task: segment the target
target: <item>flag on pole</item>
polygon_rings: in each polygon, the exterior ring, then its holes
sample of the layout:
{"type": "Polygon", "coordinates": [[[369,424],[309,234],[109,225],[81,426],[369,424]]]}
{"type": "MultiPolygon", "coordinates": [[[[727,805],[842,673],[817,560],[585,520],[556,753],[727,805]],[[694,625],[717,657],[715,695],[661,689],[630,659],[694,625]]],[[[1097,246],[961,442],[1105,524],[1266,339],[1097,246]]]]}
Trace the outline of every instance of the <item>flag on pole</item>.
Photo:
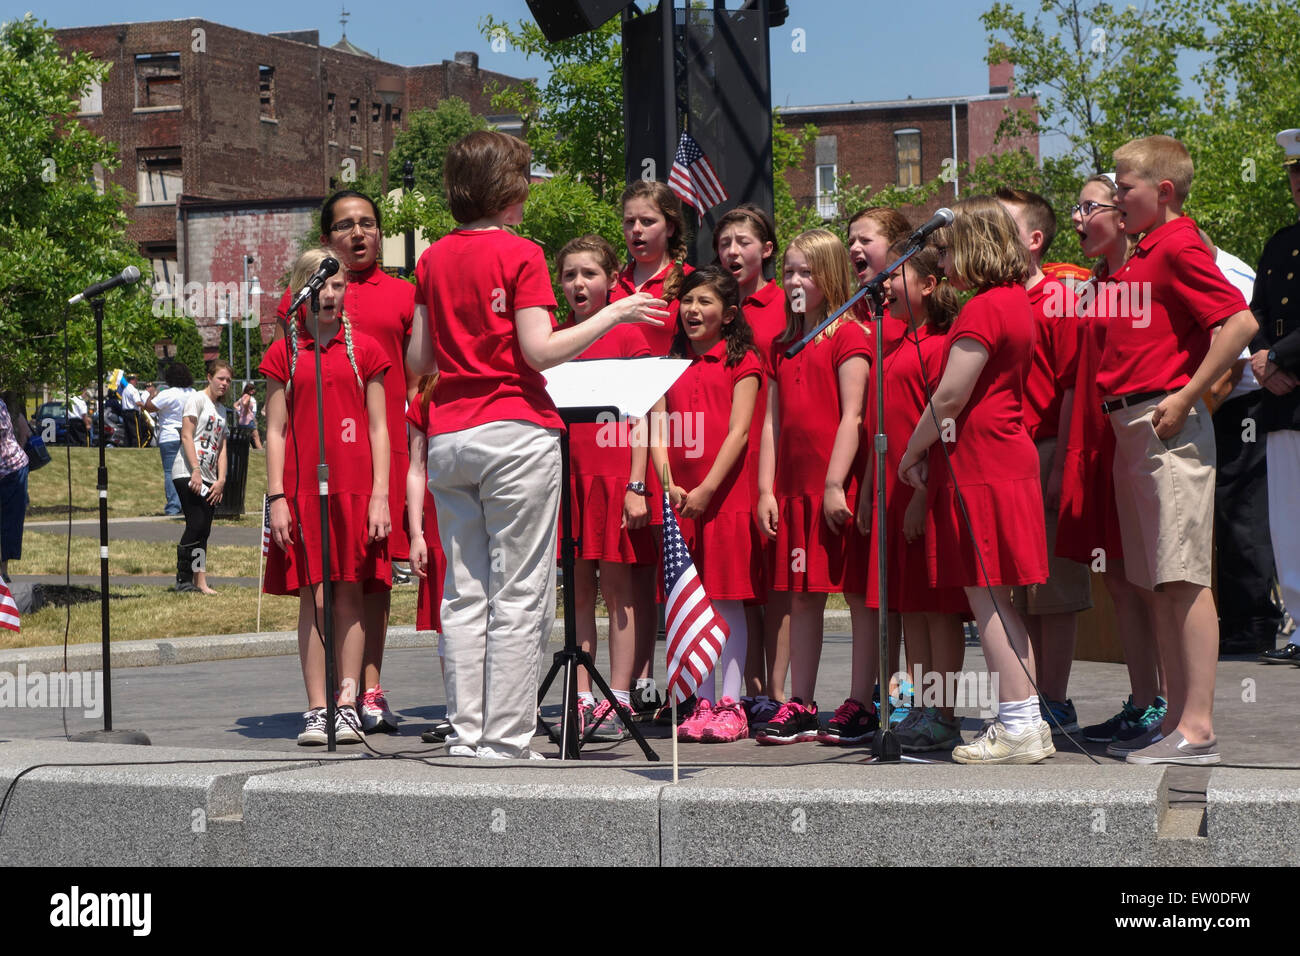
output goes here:
{"type": "Polygon", "coordinates": [[[687,133],[682,132],[668,182],[669,187],[684,201],[702,213],[727,200],[729,196],[722,186],[713,167],[696,141],[687,133]]]}
{"type": "Polygon", "coordinates": [[[0,576],[0,627],[20,632],[20,612],[12,593],[4,579],[0,576]]]}
{"type": "Polygon", "coordinates": [[[716,665],[730,633],[726,622],[715,612],[700,580],[681,534],[667,494],[665,493],[663,532],[664,587],[666,595],[666,621],[669,692],[678,703],[691,696],[716,665]]]}
{"type": "Polygon", "coordinates": [[[262,553],[263,557],[269,556],[271,539],[270,522],[270,503],[269,496],[264,495],[263,521],[262,524],[262,553]]]}

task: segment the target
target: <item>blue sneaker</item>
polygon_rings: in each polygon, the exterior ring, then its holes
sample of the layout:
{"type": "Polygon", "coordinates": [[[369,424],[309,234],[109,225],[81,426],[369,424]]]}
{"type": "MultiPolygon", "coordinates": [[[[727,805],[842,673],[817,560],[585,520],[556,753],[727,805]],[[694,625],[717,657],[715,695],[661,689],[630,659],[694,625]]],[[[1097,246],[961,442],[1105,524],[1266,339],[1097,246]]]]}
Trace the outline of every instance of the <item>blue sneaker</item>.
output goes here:
{"type": "Polygon", "coordinates": [[[890,695],[891,712],[890,717],[890,730],[897,730],[898,726],[908,717],[911,712],[914,701],[915,690],[910,681],[903,679],[900,683],[897,697],[890,695]]]}
{"type": "Polygon", "coordinates": [[[1114,741],[1122,743],[1133,740],[1145,734],[1162,723],[1167,713],[1167,701],[1158,696],[1136,722],[1126,724],[1117,731],[1114,741]]]}
{"type": "Polygon", "coordinates": [[[1063,702],[1053,701],[1043,697],[1040,701],[1040,714],[1042,719],[1051,729],[1052,735],[1063,734],[1073,734],[1079,730],[1076,709],[1069,698],[1063,702]]]}
{"type": "Polygon", "coordinates": [[[1132,695],[1129,695],[1120,712],[1103,722],[1082,728],[1081,734],[1086,741],[1098,743],[1109,743],[1116,739],[1118,732],[1124,727],[1134,725],[1143,719],[1143,711],[1134,706],[1132,695]]]}

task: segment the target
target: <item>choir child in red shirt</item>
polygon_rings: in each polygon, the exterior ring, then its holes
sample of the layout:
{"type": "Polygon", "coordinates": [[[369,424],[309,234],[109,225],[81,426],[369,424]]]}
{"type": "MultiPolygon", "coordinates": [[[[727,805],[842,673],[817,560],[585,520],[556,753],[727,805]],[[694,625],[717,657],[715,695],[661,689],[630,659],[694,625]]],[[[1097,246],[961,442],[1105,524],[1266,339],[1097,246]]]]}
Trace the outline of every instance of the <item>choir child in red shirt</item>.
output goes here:
{"type": "MultiPolygon", "coordinates": [[[[776,253],[776,231],[770,214],[755,205],[744,202],[722,216],[712,234],[718,264],[732,273],[740,286],[741,306],[754,335],[754,346],[766,364],[774,340],[786,331],[785,296],[779,285],[767,277],[776,253]]],[[[789,594],[768,589],[766,582],[771,579],[772,541],[763,537],[765,579],[758,598],[745,609],[750,641],[746,659],[746,697],[741,698],[752,727],[767,723],[785,696],[784,687],[789,663],[789,594]]],[[[749,450],[754,499],[756,504],[758,463],[765,402],[757,406],[749,450]]]]}
{"type": "MultiPolygon", "coordinates": [[[[574,530],[579,546],[574,577],[578,642],[593,658],[596,652],[596,574],[609,616],[610,686],[619,706],[616,712],[608,701],[595,702],[588,671],[580,669],[577,676],[579,707],[584,727],[593,727],[590,740],[619,741],[627,737],[626,722],[632,719],[631,690],[634,675],[637,595],[653,596],[657,552],[649,521],[645,476],[648,451],[644,423],[574,423],[569,428],[574,530]]],[[[615,249],[601,236],[587,235],[569,241],[557,254],[556,264],[572,323],[586,322],[605,308],[619,271],[615,249]]],[[[650,355],[638,326],[619,325],[585,350],[579,359],[637,358],[650,355]]],[[[640,602],[653,609],[653,600],[640,602]]]]}
{"type": "Polygon", "coordinates": [[[763,367],[741,308],[738,285],[731,273],[713,266],[692,272],[682,284],[679,315],[680,327],[670,354],[692,360],[689,367],[655,406],[651,419],[651,457],[657,474],[666,474],[669,499],[678,516],[681,533],[706,593],[730,632],[716,665],[697,687],[695,710],[677,729],[678,740],[726,743],[749,737],[748,717],[739,700],[743,692],[748,637],[743,603],[756,597],[762,585],[761,549],[753,519],[753,496],[748,447],[754,414],[764,383],[763,367]],[[697,442],[682,442],[684,416],[695,416],[697,442]]]}
{"type": "Polygon", "coordinates": [[[1074,297],[1079,340],[1077,365],[1060,493],[1059,520],[1056,548],[1058,555],[1086,564],[1101,573],[1114,608],[1117,628],[1132,691],[1117,714],[1103,722],[1082,727],[1081,734],[1085,740],[1107,744],[1135,739],[1162,721],[1166,711],[1156,645],[1150,638],[1153,628],[1138,589],[1125,577],[1121,534],[1116,508],[1113,468],[1116,438],[1102,407],[1096,380],[1109,322],[1111,277],[1120,270],[1136,242],[1125,234],[1123,220],[1115,204],[1116,187],[1110,174],[1097,174],[1085,181],[1072,211],[1072,222],[1084,253],[1097,263],[1087,282],[1076,285],[1074,297]]]}
{"type": "MultiPolygon", "coordinates": [[[[863,325],[845,314],[793,358],[785,358],[785,350],[850,299],[856,282],[847,252],[832,232],[818,229],[797,235],[783,255],[783,277],[787,300],[787,331],[774,343],[770,366],[775,373],[768,395],[760,459],[758,516],[762,532],[776,543],[772,588],[791,594],[790,655],[791,695],[756,738],[762,744],[785,744],[817,739],[821,733],[814,696],[821,651],[826,594],[843,592],[854,562],[865,560],[863,539],[856,531],[848,501],[856,499],[860,468],[855,471],[871,345],[863,325]]],[[[855,637],[861,629],[865,640],[853,642],[852,699],[857,705],[837,733],[865,734],[875,666],[874,644],[865,638],[867,629],[854,626],[855,637]]],[[[850,609],[858,617],[865,613],[860,594],[850,609]]]]}
{"type": "Polygon", "coordinates": [[[623,232],[628,254],[628,262],[611,294],[611,302],[639,291],[669,302],[670,320],[661,327],[646,325],[639,328],[654,356],[668,355],[676,329],[677,301],[683,280],[693,270],[684,260],[687,249],[686,226],[680,199],[665,183],[638,179],[628,185],[621,196],[623,232]]]}
{"type": "MultiPolygon", "coordinates": [[[[364,646],[362,618],[364,587],[391,587],[391,568],[385,543],[391,527],[388,505],[390,459],[383,380],[390,366],[385,353],[367,336],[354,332],[343,306],[346,280],[341,271],[330,278],[319,293],[319,319],[307,312],[290,316],[286,337],[272,343],[258,370],[267,380],[267,485],[272,543],[263,584],[265,593],[300,595],[298,639],[308,704],[300,745],[326,744],[326,693],[337,692],[335,735],[338,743],[359,743],[365,735],[356,709],[364,646]],[[337,688],[326,688],[323,637],[316,628],[324,615],[321,534],[330,535],[330,570],[337,688]],[[319,461],[315,349],[320,353],[326,463],[329,467],[329,529],[321,529],[316,467],[319,461]]],[[[328,254],[319,248],[300,255],[291,273],[290,289],[301,289],[328,254]]]]}
{"type": "Polygon", "coordinates": [[[564,423],[545,389],[542,371],[575,357],[620,322],[665,320],[664,302],[639,293],[570,328],[553,329],[551,315],[555,302],[542,248],[509,230],[521,221],[529,185],[530,149],[519,139],[494,131],[475,131],[451,146],[443,169],[450,209],[459,226],[428,249],[417,266],[416,316],[407,361],[416,374],[440,373],[429,414],[429,479],[437,509],[440,540],[449,562],[441,613],[451,735],[447,739],[449,755],[497,759],[538,759],[530,745],[536,725],[536,696],[543,645],[549,640],[555,611],[556,543],[560,489],[559,432],[564,423]]]}
{"type": "MultiPolygon", "coordinates": [[[[961,743],[960,724],[954,709],[955,701],[946,697],[935,704],[925,675],[939,675],[941,688],[955,686],[950,676],[961,670],[965,651],[962,621],[969,608],[960,587],[934,588],[929,581],[926,538],[927,492],[902,483],[897,469],[910,436],[939,381],[947,333],[960,307],[958,296],[946,281],[934,247],[926,246],[916,253],[885,283],[885,300],[893,315],[908,323],[909,330],[900,346],[884,358],[885,432],[889,444],[885,472],[888,606],[901,615],[908,664],[914,678],[913,703],[895,728],[900,745],[906,752],[942,750],[961,743]]],[[[864,477],[856,523],[863,534],[874,534],[875,463],[873,455],[864,477]]],[[[867,608],[879,609],[877,543],[873,535],[868,552],[867,608]]],[[[904,239],[890,249],[891,262],[906,251],[909,245],[904,239]]]]}
{"type": "MultiPolygon", "coordinates": [[[[406,378],[404,357],[411,330],[414,307],[414,286],[386,274],[377,262],[383,240],[380,212],[371,199],[353,190],[336,191],[322,206],[320,216],[320,241],[341,263],[347,282],[343,305],[356,331],[368,336],[386,355],[390,363],[384,382],[391,461],[389,471],[389,507],[394,520],[388,543],[390,561],[407,562],[409,547],[405,526],[405,480],[408,468],[405,412],[411,383],[406,378]]],[[[365,649],[359,712],[364,731],[394,731],[397,722],[379,682],[388,624],[391,590],[368,589],[364,598],[365,649]]],[[[296,288],[286,290],[278,312],[282,320],[296,288]]]]}
{"type": "Polygon", "coordinates": [[[950,329],[938,388],[920,416],[899,466],[900,477],[915,488],[928,488],[931,534],[927,542],[931,581],[938,586],[962,586],[977,623],[989,672],[997,677],[998,717],[970,744],[954,748],[953,759],[961,763],[1036,763],[1055,753],[1048,725],[1042,720],[1033,681],[1033,655],[1023,620],[1010,601],[1010,586],[1045,582],[1048,567],[1038,454],[1023,422],[1024,380],[1033,353],[1034,321],[1024,283],[1032,269],[1011,215],[992,197],[975,197],[956,204],[954,224],[935,233],[932,241],[953,289],[974,291],[950,329]]]}
{"type": "Polygon", "coordinates": [[[1218,764],[1220,757],[1213,727],[1213,696],[1218,653],[1218,620],[1211,585],[1215,452],[1213,424],[1200,396],[1226,371],[1259,328],[1241,293],[1225,279],[1201,240],[1196,223],[1181,212],[1193,177],[1193,163],[1184,146],[1172,137],[1154,136],[1129,142],[1115,151],[1117,202],[1128,234],[1141,237],[1131,256],[1114,276],[1119,310],[1113,310],[1097,380],[1116,439],[1115,486],[1126,574],[1148,603],[1168,687],[1168,710],[1160,727],[1123,744],[1112,741],[1107,751],[1132,763],[1218,764]]]}
{"type": "Polygon", "coordinates": [[[1079,729],[1075,709],[1067,693],[1077,634],[1077,613],[1092,608],[1090,572],[1085,565],[1055,555],[1057,521],[1063,466],[1073,402],[1072,388],[1077,364],[1077,324],[1073,303],[1062,283],[1043,274],[1042,262],[1056,232],[1056,215],[1050,204],[1040,195],[1025,190],[1002,188],[995,195],[1016,223],[1018,234],[1028,250],[1032,272],[1025,282],[1035,320],[1034,356],[1025,381],[1025,425],[1038,451],[1044,498],[1049,570],[1047,582],[1013,590],[1013,600],[1025,617],[1038,668],[1037,680],[1042,697],[1041,714],[1055,733],[1074,733],[1079,729]]]}

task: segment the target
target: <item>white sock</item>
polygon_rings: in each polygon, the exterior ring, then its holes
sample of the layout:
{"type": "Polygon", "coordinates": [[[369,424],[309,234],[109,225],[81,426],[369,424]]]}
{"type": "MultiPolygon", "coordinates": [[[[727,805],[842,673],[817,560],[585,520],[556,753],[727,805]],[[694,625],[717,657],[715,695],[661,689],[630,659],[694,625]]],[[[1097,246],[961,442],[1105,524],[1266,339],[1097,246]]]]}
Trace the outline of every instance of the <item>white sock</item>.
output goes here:
{"type": "Polygon", "coordinates": [[[721,672],[722,678],[721,682],[722,696],[732,698],[738,701],[744,692],[744,674],[747,652],[747,621],[743,601],[713,601],[715,609],[728,625],[730,636],[725,645],[716,669],[721,672]]]}
{"type": "Polygon", "coordinates": [[[619,704],[630,709],[630,691],[625,689],[623,690],[611,688],[616,701],[619,704]]]}
{"type": "Polygon", "coordinates": [[[1024,700],[1001,702],[998,708],[998,718],[1010,733],[1019,734],[1036,727],[1041,720],[1041,715],[1038,697],[1034,696],[1024,700]]]}
{"type": "Polygon", "coordinates": [[[589,691],[586,692],[580,691],[578,693],[579,701],[585,703],[589,704],[594,706],[595,701],[594,694],[589,691]]]}

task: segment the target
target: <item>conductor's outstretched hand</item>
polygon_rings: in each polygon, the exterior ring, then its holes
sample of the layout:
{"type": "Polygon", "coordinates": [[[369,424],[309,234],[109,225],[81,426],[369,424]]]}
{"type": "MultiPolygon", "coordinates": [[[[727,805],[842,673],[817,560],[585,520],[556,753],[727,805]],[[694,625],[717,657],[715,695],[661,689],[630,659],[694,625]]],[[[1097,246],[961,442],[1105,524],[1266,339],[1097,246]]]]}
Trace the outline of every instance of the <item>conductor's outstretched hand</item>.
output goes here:
{"type": "Polygon", "coordinates": [[[663,327],[669,318],[668,303],[647,293],[641,292],[618,300],[606,308],[615,309],[621,323],[640,323],[663,327]]]}

